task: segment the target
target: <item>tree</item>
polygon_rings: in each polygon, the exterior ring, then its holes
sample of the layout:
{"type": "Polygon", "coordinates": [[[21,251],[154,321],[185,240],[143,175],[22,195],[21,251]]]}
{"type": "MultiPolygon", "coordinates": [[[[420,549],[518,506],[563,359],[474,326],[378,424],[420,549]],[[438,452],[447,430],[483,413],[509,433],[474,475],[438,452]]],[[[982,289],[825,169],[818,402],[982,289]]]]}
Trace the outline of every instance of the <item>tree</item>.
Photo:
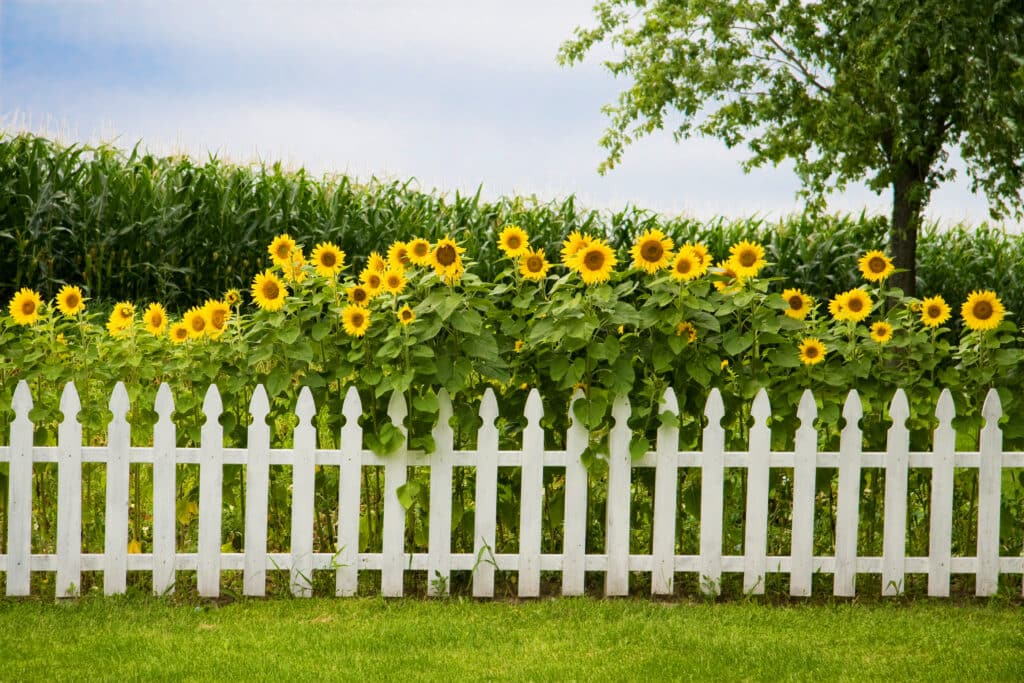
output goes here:
{"type": "Polygon", "coordinates": [[[746,142],[751,153],[744,170],[792,158],[810,208],[822,208],[825,192],[862,179],[877,193],[892,188],[890,250],[898,267],[906,269],[892,280],[912,296],[916,290],[915,256],[918,227],[932,191],[956,172],[947,165],[949,151],[958,144],[974,191],[985,191],[993,218],[1024,214],[1024,0],[597,0],[595,28],[577,28],[574,37],[561,46],[558,58],[563,66],[578,63],[597,45],[609,43],[615,55],[603,63],[615,76],[633,79],[615,103],[603,108],[611,121],[600,143],[608,152],[598,171],[604,173],[620,162],[625,148],[636,139],[671,125],[676,141],[695,135],[718,137],[730,147],[746,142]]]}

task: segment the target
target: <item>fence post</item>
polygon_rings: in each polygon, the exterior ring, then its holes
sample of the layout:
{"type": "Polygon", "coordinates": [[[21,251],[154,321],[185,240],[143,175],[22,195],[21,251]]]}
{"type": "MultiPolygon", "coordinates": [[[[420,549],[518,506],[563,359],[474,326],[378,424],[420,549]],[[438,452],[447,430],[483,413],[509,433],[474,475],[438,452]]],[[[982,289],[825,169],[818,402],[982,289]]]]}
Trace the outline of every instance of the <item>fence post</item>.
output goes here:
{"type": "Polygon", "coordinates": [[[475,563],[473,577],[473,597],[493,597],[494,587],[496,528],[498,433],[495,423],[498,416],[497,402],[492,389],[488,387],[485,391],[479,412],[482,423],[478,433],[476,487],[474,519],[474,545],[475,563]]]}
{"type": "Polygon", "coordinates": [[[996,389],[990,389],[981,411],[986,423],[980,434],[980,449],[979,480],[976,595],[980,597],[994,595],[998,587],[1001,477],[1002,473],[1002,432],[998,424],[1002,414],[1001,403],[996,389]]]}
{"type": "Polygon", "coordinates": [[[398,489],[406,484],[408,476],[407,463],[407,436],[404,422],[407,415],[407,407],[403,394],[397,390],[392,393],[388,408],[388,415],[393,425],[401,431],[406,437],[397,451],[388,455],[384,468],[385,480],[383,522],[381,592],[384,597],[401,597],[404,590],[404,582],[406,511],[398,497],[398,489]]]}
{"type": "Polygon", "coordinates": [[[438,417],[432,433],[436,451],[430,456],[430,504],[428,532],[429,536],[428,575],[427,579],[428,595],[434,597],[448,594],[451,568],[452,500],[452,464],[451,459],[454,448],[454,435],[450,422],[453,412],[451,401],[446,390],[442,388],[438,393],[438,417]]]}
{"type": "Polygon", "coordinates": [[[839,471],[835,550],[834,596],[854,597],[856,588],[860,482],[862,438],[859,422],[862,416],[862,405],[856,390],[850,390],[842,412],[846,423],[840,437],[839,471]]]}
{"type": "Polygon", "coordinates": [[[768,511],[769,463],[771,452],[771,431],[767,423],[771,416],[771,409],[767,391],[763,387],[756,395],[751,410],[751,415],[754,421],[749,433],[747,487],[744,551],[745,560],[743,589],[745,594],[764,594],[765,588],[768,511]]]}
{"type": "Polygon", "coordinates": [[[126,589],[127,555],[129,516],[129,467],[130,427],[126,418],[130,408],[128,395],[124,383],[119,381],[115,386],[109,404],[113,418],[108,427],[108,453],[106,477],[106,509],[104,533],[104,595],[124,593],[126,589]]]}
{"type": "Polygon", "coordinates": [[[336,596],[351,596],[356,594],[358,587],[358,566],[360,543],[359,535],[361,492],[362,458],[362,428],[359,423],[362,410],[361,402],[357,389],[350,385],[345,397],[342,410],[345,420],[340,436],[341,461],[339,491],[338,547],[336,551],[336,596]]]}
{"type": "Polygon", "coordinates": [[[935,412],[939,425],[934,429],[931,481],[928,596],[949,597],[950,575],[955,444],[956,435],[951,423],[955,416],[955,407],[950,390],[944,389],[940,395],[935,412]]]}
{"type": "Polygon", "coordinates": [[[518,597],[538,597],[540,590],[540,556],[541,552],[544,452],[544,432],[539,423],[543,416],[543,404],[538,390],[534,388],[529,392],[524,411],[527,423],[523,433],[520,508],[520,527],[518,589],[518,597]]]}
{"type": "Polygon", "coordinates": [[[906,421],[909,417],[909,408],[906,396],[902,389],[897,389],[890,404],[889,413],[893,423],[888,432],[885,471],[885,488],[883,534],[882,596],[895,596],[904,593],[906,544],[907,486],[909,451],[909,433],[906,427],[906,421]]]}
{"type": "Polygon", "coordinates": [[[814,510],[816,479],[817,432],[814,425],[818,410],[811,390],[805,390],[802,394],[797,413],[800,424],[795,436],[793,507],[791,552],[790,591],[791,596],[807,597],[812,594],[814,524],[814,510]]]}
{"type": "Polygon", "coordinates": [[[245,518],[243,591],[246,596],[264,596],[266,591],[267,540],[268,524],[269,464],[270,430],[266,420],[269,413],[269,401],[264,387],[261,383],[255,389],[251,398],[249,409],[252,420],[248,428],[247,441],[245,518]]]}
{"type": "Polygon", "coordinates": [[[669,420],[661,422],[657,433],[652,542],[652,566],[651,589],[652,595],[671,595],[674,587],[676,532],[676,509],[678,482],[679,418],[678,400],[672,387],[666,389],[659,406],[659,416],[667,414],[671,416],[669,420]]]}
{"type": "Polygon", "coordinates": [[[73,381],[65,385],[60,402],[60,409],[63,415],[63,420],[58,429],[58,449],[59,453],[58,476],[57,563],[55,594],[57,598],[74,597],[80,594],[81,578],[82,522],[82,427],[77,418],[82,406],[73,381]]]}
{"type": "Polygon", "coordinates": [[[206,392],[202,408],[206,419],[201,429],[199,515],[197,582],[200,597],[217,597],[219,593],[222,522],[223,452],[223,429],[219,421],[222,411],[222,402],[216,385],[211,384],[206,392]]]}
{"type": "Polygon", "coordinates": [[[572,405],[584,396],[582,390],[576,389],[570,401],[569,410],[569,427],[566,438],[566,459],[562,589],[562,596],[575,596],[584,594],[587,514],[588,478],[587,470],[582,461],[582,454],[588,445],[589,437],[588,431],[575,416],[572,405]]]}
{"type": "Polygon", "coordinates": [[[154,429],[153,510],[153,591],[155,595],[165,595],[173,592],[175,579],[176,529],[176,428],[171,418],[174,408],[172,393],[167,383],[160,383],[154,406],[158,419],[154,429]]]}
{"type": "Polygon", "coordinates": [[[315,494],[315,463],[316,431],[311,422],[317,411],[309,387],[302,387],[295,409],[298,422],[293,435],[292,504],[290,585],[293,596],[302,597],[311,597],[313,576],[313,533],[315,494]]]}
{"type": "Polygon", "coordinates": [[[724,407],[719,388],[713,388],[706,402],[705,415],[709,421],[703,432],[701,467],[700,574],[700,591],[706,595],[718,595],[720,591],[722,556],[722,532],[724,499],[724,430],[720,424],[724,414],[724,407]]]}
{"type": "Polygon", "coordinates": [[[608,490],[606,508],[606,538],[607,566],[605,578],[605,596],[628,596],[629,580],[629,556],[631,460],[630,447],[631,432],[629,427],[630,405],[628,397],[622,395],[615,398],[612,409],[613,426],[609,438],[609,457],[608,490]]]}

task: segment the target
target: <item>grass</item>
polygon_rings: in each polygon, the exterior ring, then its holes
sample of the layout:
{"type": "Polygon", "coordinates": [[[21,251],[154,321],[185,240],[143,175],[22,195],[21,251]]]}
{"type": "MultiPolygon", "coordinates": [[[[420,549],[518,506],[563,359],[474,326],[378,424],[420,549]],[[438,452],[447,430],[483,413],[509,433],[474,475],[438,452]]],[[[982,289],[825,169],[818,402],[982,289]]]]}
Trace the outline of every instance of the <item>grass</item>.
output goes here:
{"type": "Polygon", "coordinates": [[[243,600],[222,606],[139,597],[91,598],[59,604],[35,600],[0,602],[0,680],[184,679],[297,680],[327,679],[480,680],[502,679],[531,680],[757,679],[1018,680],[1024,668],[1024,622],[1020,607],[1002,603],[931,601],[767,605],[756,602],[685,603],[638,600],[555,599],[516,603],[453,599],[444,601],[367,599],[243,600]]]}

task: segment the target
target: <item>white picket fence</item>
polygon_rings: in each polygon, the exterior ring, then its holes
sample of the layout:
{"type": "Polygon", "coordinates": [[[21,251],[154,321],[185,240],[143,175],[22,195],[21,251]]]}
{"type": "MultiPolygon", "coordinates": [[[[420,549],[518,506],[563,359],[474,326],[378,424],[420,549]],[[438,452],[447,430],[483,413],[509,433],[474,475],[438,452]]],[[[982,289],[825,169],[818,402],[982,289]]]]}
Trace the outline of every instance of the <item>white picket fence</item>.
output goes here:
{"type": "MultiPolygon", "coordinates": [[[[604,572],[607,596],[627,595],[630,572],[649,572],[653,594],[671,594],[675,573],[695,572],[705,593],[717,592],[723,572],[742,572],[745,592],[763,593],[766,573],[789,573],[791,596],[810,596],[813,573],[833,574],[833,594],[853,597],[858,573],[880,574],[883,595],[901,594],[906,573],[928,574],[928,595],[948,596],[951,574],[975,574],[977,596],[993,595],[1000,574],[1024,574],[1024,558],[999,556],[1000,492],[1003,469],[1024,467],[1024,453],[1003,453],[998,394],[990,390],[982,412],[986,420],[978,451],[956,452],[953,397],[945,390],[939,398],[933,452],[911,452],[905,423],[909,414],[905,393],[897,391],[889,408],[892,421],[885,452],[862,452],[861,403],[856,391],[847,396],[839,452],[819,452],[814,398],[808,390],[800,401],[794,451],[771,451],[768,398],[763,389],[753,402],[749,452],[726,452],[722,400],[716,389],[708,397],[702,451],[678,451],[678,428],[664,423],[658,432],[656,449],[635,460],[630,457],[629,402],[623,396],[614,403],[607,485],[605,553],[587,554],[586,541],[588,472],[580,460],[589,438],[586,429],[572,419],[564,450],[544,451],[541,398],[536,389],[528,395],[522,450],[499,450],[497,401],[489,388],[478,411],[482,421],[475,451],[455,451],[449,419],[453,411],[446,393],[440,393],[440,415],[432,434],[437,448],[431,455],[403,448],[381,457],[362,447],[361,401],[354,387],[347,392],[339,450],[317,449],[312,393],[304,388],[297,402],[293,449],[271,449],[267,397],[262,385],[256,388],[251,404],[247,449],[223,447],[220,392],[211,385],[202,404],[206,419],[199,448],[177,448],[172,395],[167,385],[158,388],[153,447],[131,447],[127,391],[119,382],[111,397],[107,447],[83,447],[79,399],[73,383],[66,386],[59,405],[64,415],[56,447],[33,447],[32,400],[27,384],[20,382],[14,395],[10,446],[0,447],[0,462],[10,462],[7,554],[0,556],[8,596],[29,595],[31,572],[56,572],[56,595],[76,596],[83,571],[103,571],[105,594],[124,592],[127,570],[152,572],[153,592],[161,595],[173,590],[177,571],[195,571],[200,595],[218,596],[222,570],[243,570],[245,595],[264,596],[268,570],[289,569],[292,593],[310,596],[312,571],[334,571],[337,596],[354,595],[360,571],[381,571],[381,594],[400,597],[406,571],[428,571],[430,593],[446,591],[451,570],[472,570],[473,596],[493,597],[496,570],[517,571],[519,596],[538,596],[542,571],[561,572],[563,596],[584,593],[584,572],[604,572]],[[55,555],[31,554],[32,465],[38,462],[58,462],[58,517],[55,555]],[[979,470],[977,555],[973,557],[951,557],[953,485],[956,468],[979,470]],[[314,466],[340,467],[338,553],[313,553],[314,466]],[[411,466],[430,468],[429,553],[405,552],[405,513],[397,494],[411,466]],[[129,463],[153,464],[153,553],[128,554],[129,463]],[[861,468],[885,469],[883,556],[857,557],[861,468]],[[103,554],[82,554],[82,462],[106,463],[105,545],[103,554]],[[781,557],[766,555],[770,468],[793,469],[792,553],[781,557]],[[267,553],[268,482],[270,465],[292,466],[291,553],[267,553]],[[906,556],[908,468],[931,468],[930,544],[928,557],[906,556]],[[223,466],[246,465],[245,553],[221,553],[223,466]],[[519,553],[495,553],[498,467],[522,468],[519,553]],[[176,464],[200,465],[198,553],[181,553],[176,550],[176,464]],[[702,472],[699,555],[677,555],[677,485],[679,468],[697,468],[702,472]],[[359,553],[361,467],[384,466],[383,552],[359,553]],[[631,470],[655,467],[652,555],[629,554],[631,470]],[[451,552],[452,467],[476,467],[474,553],[451,552]],[[835,556],[813,556],[815,480],[818,468],[839,468],[835,556]],[[724,468],[748,468],[744,555],[723,554],[724,468]],[[564,548],[560,554],[541,554],[543,468],[565,468],[564,548]]],[[[394,394],[389,405],[389,418],[401,429],[407,411],[403,396],[394,394]]],[[[679,414],[674,392],[666,391],[659,410],[679,414]]]]}

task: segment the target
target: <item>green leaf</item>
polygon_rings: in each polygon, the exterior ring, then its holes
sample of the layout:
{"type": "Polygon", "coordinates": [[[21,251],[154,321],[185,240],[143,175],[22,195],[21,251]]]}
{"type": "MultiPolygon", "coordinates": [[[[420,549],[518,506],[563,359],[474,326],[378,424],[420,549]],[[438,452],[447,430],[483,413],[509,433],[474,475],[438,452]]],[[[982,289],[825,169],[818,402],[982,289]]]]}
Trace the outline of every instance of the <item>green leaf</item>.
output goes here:
{"type": "Polygon", "coordinates": [[[646,438],[640,437],[642,438],[633,438],[630,443],[630,455],[632,460],[637,460],[642,458],[651,448],[651,442],[646,438]]]}

